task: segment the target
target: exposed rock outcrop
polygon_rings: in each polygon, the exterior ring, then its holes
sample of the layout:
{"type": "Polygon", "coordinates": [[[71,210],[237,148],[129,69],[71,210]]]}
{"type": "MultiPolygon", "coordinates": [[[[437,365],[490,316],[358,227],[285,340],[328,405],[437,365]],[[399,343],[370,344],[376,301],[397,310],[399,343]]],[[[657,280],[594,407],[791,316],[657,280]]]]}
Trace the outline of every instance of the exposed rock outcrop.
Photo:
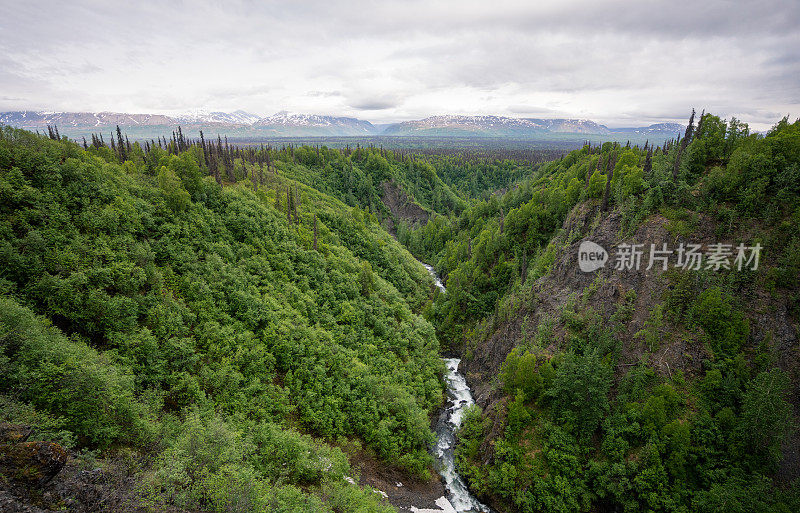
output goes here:
{"type": "MultiPolygon", "coordinates": [[[[466,375],[478,403],[495,424],[503,420],[494,410],[501,411],[503,398],[496,381],[506,357],[522,340],[523,333],[534,334],[538,325],[548,319],[558,319],[567,303],[587,293],[588,304],[607,323],[628,297],[633,301],[630,317],[614,329],[622,344],[615,375],[618,380],[629,367],[643,359],[660,374],[667,376],[679,369],[689,378],[701,375],[703,361],[712,356],[709,347],[700,341],[699,333],[687,333],[686,328],[667,321],[659,329],[659,345],[652,351],[648,351],[641,337],[635,336],[644,326],[654,308],[662,302],[668,289],[673,286],[658,264],[647,271],[650,243],[660,248],[664,242],[673,249],[683,242],[700,244],[749,242],[750,235],[746,229],[736,234],[734,239],[716,237],[716,222],[701,214],[696,214],[696,226],[689,238],[677,235],[668,229],[670,221],[659,215],[653,215],[643,221],[633,233],[624,234],[622,217],[617,211],[602,214],[595,203],[581,203],[573,209],[553,243],[557,246],[555,259],[548,273],[533,284],[533,293],[506,310],[514,312],[505,316],[497,315],[489,319],[464,351],[466,375]],[[597,243],[611,254],[622,244],[644,244],[646,249],[639,270],[613,270],[615,262],[611,259],[596,272],[581,272],[578,263],[578,247],[586,240],[597,243]]],[[[764,340],[769,340],[778,366],[792,377],[795,415],[800,414],[800,366],[797,321],[790,314],[788,296],[780,290],[768,292],[756,284],[742,283],[736,295],[748,306],[746,313],[751,330],[746,344],[753,352],[764,340]]],[[[800,475],[800,439],[795,432],[784,446],[784,457],[778,476],[789,480],[800,475]]],[[[544,349],[553,355],[564,342],[565,331],[561,323],[555,321],[550,346],[544,349]]],[[[768,250],[762,257],[769,259],[768,250]]]]}
{"type": "MultiPolygon", "coordinates": [[[[382,201],[389,210],[394,218],[413,224],[424,224],[430,218],[430,213],[428,212],[406,195],[406,193],[393,181],[386,181],[381,184],[383,192],[382,201]]],[[[395,230],[393,222],[389,229],[393,234],[395,230]]]]}

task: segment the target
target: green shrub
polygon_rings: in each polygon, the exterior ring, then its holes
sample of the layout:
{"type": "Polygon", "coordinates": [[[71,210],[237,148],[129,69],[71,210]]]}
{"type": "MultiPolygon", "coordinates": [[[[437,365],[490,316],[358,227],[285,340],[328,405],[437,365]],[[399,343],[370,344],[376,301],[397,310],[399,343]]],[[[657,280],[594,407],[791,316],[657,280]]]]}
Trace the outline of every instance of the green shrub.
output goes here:
{"type": "Polygon", "coordinates": [[[561,358],[556,367],[553,383],[546,393],[551,400],[554,413],[578,438],[588,438],[594,432],[609,409],[608,394],[611,384],[611,371],[595,352],[590,352],[584,356],[568,353],[561,358]]]}
{"type": "Polygon", "coordinates": [[[712,287],[703,291],[691,307],[690,316],[694,322],[704,330],[704,339],[717,357],[733,356],[742,348],[749,335],[749,322],[740,311],[735,308],[731,296],[718,287],[712,287]]]}
{"type": "Polygon", "coordinates": [[[0,378],[0,392],[33,405],[36,409],[63,420],[63,428],[73,433],[80,442],[103,447],[118,443],[143,443],[154,434],[145,408],[134,399],[134,377],[117,367],[105,356],[76,339],[68,339],[54,327],[12,299],[0,296],[0,354],[6,358],[5,371],[0,378]]]}

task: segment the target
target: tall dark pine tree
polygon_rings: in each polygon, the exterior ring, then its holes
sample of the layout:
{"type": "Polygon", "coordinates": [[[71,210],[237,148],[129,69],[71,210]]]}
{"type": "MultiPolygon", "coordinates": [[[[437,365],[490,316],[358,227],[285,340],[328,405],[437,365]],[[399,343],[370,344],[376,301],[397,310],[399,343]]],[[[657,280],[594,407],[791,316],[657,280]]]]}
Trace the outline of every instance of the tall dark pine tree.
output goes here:
{"type": "Polygon", "coordinates": [[[185,150],[187,145],[183,134],[182,133],[182,129],[180,125],[178,127],[177,139],[177,143],[178,151],[181,152],[185,150]]]}
{"type": "Polygon", "coordinates": [[[200,135],[201,145],[203,160],[202,165],[207,167],[208,165],[208,150],[204,139],[204,135],[202,130],[200,130],[200,135]]]}
{"type": "Polygon", "coordinates": [[[233,159],[226,135],[225,141],[224,154],[224,162],[226,170],[227,175],[229,179],[232,183],[236,183],[236,177],[234,171],[233,159]]]}
{"type": "Polygon", "coordinates": [[[701,137],[702,135],[702,130],[703,122],[705,115],[704,108],[700,116],[696,129],[695,129],[693,137],[701,137]]]}
{"type": "Polygon", "coordinates": [[[679,141],[676,143],[677,149],[677,153],[673,165],[673,181],[677,181],[681,163],[682,152],[684,147],[683,141],[679,141]]]}
{"type": "Polygon", "coordinates": [[[216,182],[220,185],[222,185],[222,180],[220,170],[220,166],[218,154],[216,152],[212,152],[210,146],[209,151],[209,167],[212,171],[216,182]]]}
{"type": "Polygon", "coordinates": [[[601,211],[607,211],[609,204],[610,193],[611,187],[611,183],[613,179],[613,174],[617,156],[615,151],[609,159],[609,168],[606,185],[602,202],[601,211]]]}
{"type": "Polygon", "coordinates": [[[685,131],[684,138],[682,144],[682,149],[685,149],[686,147],[691,141],[694,131],[694,127],[695,109],[693,109],[690,117],[689,122],[685,131]]]}
{"type": "MultiPolygon", "coordinates": [[[[117,152],[120,160],[123,162],[125,161],[127,156],[126,151],[125,145],[122,134],[121,129],[119,125],[116,126],[117,140],[117,152]]],[[[113,140],[113,133],[112,138],[113,140]]]]}
{"type": "Polygon", "coordinates": [[[645,178],[648,178],[652,172],[652,148],[648,148],[643,169],[643,174],[645,178]]]}
{"type": "Polygon", "coordinates": [[[683,152],[691,141],[694,134],[694,127],[695,109],[693,109],[683,138],[678,146],[678,150],[673,167],[673,180],[677,181],[680,169],[681,161],[683,152]]]}

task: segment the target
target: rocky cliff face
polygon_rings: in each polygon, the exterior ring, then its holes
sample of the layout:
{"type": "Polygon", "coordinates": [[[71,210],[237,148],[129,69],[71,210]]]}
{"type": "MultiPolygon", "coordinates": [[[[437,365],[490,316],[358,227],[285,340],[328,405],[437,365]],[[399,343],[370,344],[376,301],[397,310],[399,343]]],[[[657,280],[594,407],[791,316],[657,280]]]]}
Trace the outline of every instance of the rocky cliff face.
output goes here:
{"type": "MultiPolygon", "coordinates": [[[[83,513],[94,513],[100,511],[131,512],[144,510],[144,505],[137,495],[137,481],[134,477],[134,462],[123,458],[108,458],[101,463],[83,455],[69,451],[57,443],[40,439],[34,428],[27,426],[0,422],[0,510],[4,513],[41,513],[54,510],[66,510],[83,513]]],[[[161,508],[156,510],[166,512],[172,510],[161,508]]]]}
{"type": "MultiPolygon", "coordinates": [[[[552,242],[556,250],[556,257],[548,273],[532,284],[529,292],[517,294],[505,310],[514,312],[506,316],[496,315],[489,319],[464,348],[466,374],[479,406],[493,419],[493,436],[499,436],[504,419],[504,396],[500,392],[497,377],[508,354],[536,332],[540,325],[551,323],[552,331],[546,351],[552,355],[564,349],[567,335],[563,315],[565,308],[591,308],[600,315],[607,326],[614,324],[615,334],[622,344],[621,353],[614,373],[617,383],[629,367],[643,360],[664,377],[680,370],[689,379],[701,376],[704,361],[712,356],[710,348],[702,342],[699,334],[665,318],[654,334],[657,338],[657,350],[649,350],[642,334],[653,311],[662,304],[667,293],[676,287],[676,275],[672,265],[664,272],[658,264],[647,271],[650,243],[660,247],[664,242],[673,249],[682,243],[710,244],[716,242],[732,244],[749,241],[754,227],[723,238],[715,236],[717,224],[702,214],[697,214],[695,231],[689,236],[675,235],[671,221],[660,215],[653,215],[640,224],[633,233],[623,234],[623,220],[617,211],[603,213],[595,203],[582,203],[575,207],[552,242]],[[644,244],[645,253],[639,270],[615,270],[612,256],[602,269],[589,273],[581,271],[578,264],[579,247],[583,241],[593,241],[612,253],[623,244],[644,244]],[[630,312],[627,316],[619,316],[620,308],[630,312]]],[[[788,295],[778,290],[769,291],[744,280],[738,287],[738,296],[746,306],[750,329],[745,351],[754,352],[763,342],[771,346],[775,364],[792,377],[794,415],[800,414],[800,367],[797,317],[791,310],[788,295]]],[[[788,480],[800,475],[800,438],[795,432],[784,445],[783,461],[778,476],[788,480]]],[[[762,264],[770,259],[768,248],[762,254],[762,264]]],[[[698,278],[702,289],[704,281],[701,274],[698,278]]]]}
{"type": "MultiPolygon", "coordinates": [[[[411,224],[424,223],[429,219],[430,213],[424,209],[410,198],[406,194],[394,181],[387,181],[381,184],[383,192],[382,201],[396,219],[405,221],[411,224]]],[[[390,226],[390,231],[394,232],[394,226],[390,226]]]]}

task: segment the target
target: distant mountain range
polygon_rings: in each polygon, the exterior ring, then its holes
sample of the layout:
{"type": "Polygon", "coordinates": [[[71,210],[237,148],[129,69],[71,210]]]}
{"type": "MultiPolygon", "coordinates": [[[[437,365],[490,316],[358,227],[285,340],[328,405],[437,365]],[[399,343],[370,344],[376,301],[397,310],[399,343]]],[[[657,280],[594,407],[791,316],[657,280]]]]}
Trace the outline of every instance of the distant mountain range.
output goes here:
{"type": "Polygon", "coordinates": [[[173,124],[177,120],[164,115],[136,114],[105,112],[92,113],[88,112],[57,112],[35,111],[13,111],[0,114],[0,124],[25,128],[41,128],[51,124],[62,128],[69,127],[102,127],[147,125],[152,126],[173,124]]]}
{"type": "Polygon", "coordinates": [[[611,131],[605,126],[590,120],[580,119],[556,119],[516,118],[497,116],[473,116],[446,115],[442,116],[434,116],[418,120],[403,122],[386,127],[383,133],[387,135],[449,135],[518,136],[523,137],[532,133],[539,134],[546,132],[557,133],[590,134],[607,134],[611,131]]]}
{"type": "Polygon", "coordinates": [[[232,113],[197,111],[177,116],[104,112],[70,112],[16,111],[0,113],[0,124],[32,129],[44,128],[48,125],[57,125],[61,133],[75,138],[96,131],[104,131],[119,125],[137,137],[146,138],[167,134],[180,124],[187,132],[204,129],[210,134],[227,133],[235,137],[336,137],[359,136],[472,137],[496,137],[521,139],[555,137],[562,139],[566,136],[605,136],[615,139],[621,139],[626,137],[660,139],[676,137],[685,127],[675,123],[659,123],[645,127],[613,128],[585,119],[516,118],[499,116],[479,116],[443,115],[392,124],[374,125],[368,121],[350,117],[303,114],[282,111],[265,118],[238,109],[232,113]]]}
{"type": "Polygon", "coordinates": [[[260,127],[272,131],[276,135],[304,135],[347,136],[369,136],[380,135],[380,131],[368,121],[350,117],[341,117],[320,115],[298,114],[281,111],[269,117],[259,119],[253,123],[253,127],[260,127]]]}

